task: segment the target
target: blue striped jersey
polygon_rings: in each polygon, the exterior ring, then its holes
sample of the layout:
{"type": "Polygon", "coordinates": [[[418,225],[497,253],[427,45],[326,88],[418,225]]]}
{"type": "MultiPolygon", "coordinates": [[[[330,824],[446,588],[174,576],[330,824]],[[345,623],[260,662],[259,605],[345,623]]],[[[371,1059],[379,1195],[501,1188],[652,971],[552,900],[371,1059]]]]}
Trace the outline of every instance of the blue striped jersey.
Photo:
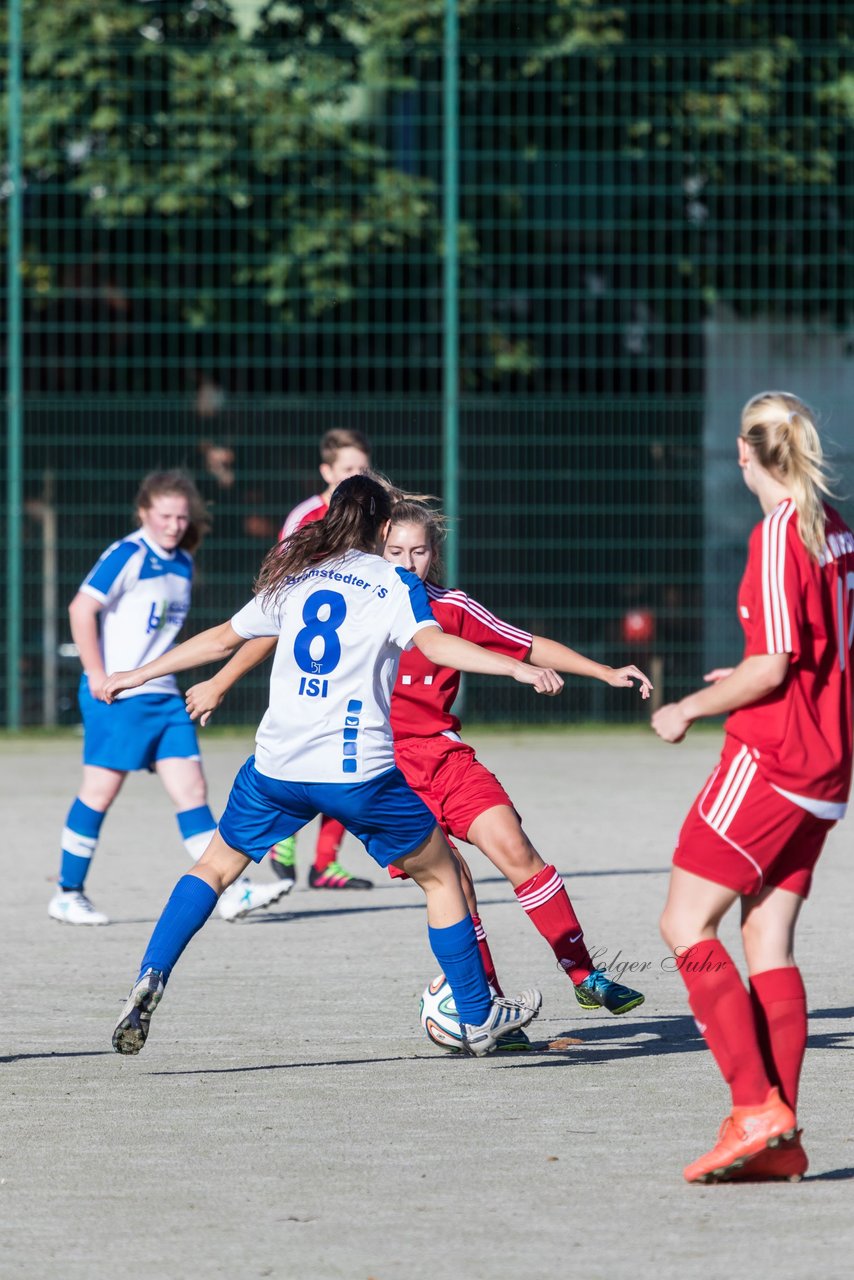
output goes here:
{"type": "MultiPolygon", "coordinates": [[[[193,558],[184,550],[165,551],[139,530],[109,546],[80,586],[80,591],[98,601],[103,607],[99,616],[101,649],[105,670],[109,673],[134,669],[160,656],[172,647],[189,611],[193,571],[193,558]]],[[[150,693],[179,693],[175,677],[170,675],[151,680],[141,687],[120,693],[120,699],[150,693]]]]}

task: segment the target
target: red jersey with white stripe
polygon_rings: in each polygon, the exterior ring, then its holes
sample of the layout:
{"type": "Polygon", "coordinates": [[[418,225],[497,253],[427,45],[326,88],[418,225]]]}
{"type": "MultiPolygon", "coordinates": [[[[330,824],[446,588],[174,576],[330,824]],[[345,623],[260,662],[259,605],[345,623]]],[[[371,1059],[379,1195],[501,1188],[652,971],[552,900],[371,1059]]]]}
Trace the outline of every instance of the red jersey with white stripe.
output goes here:
{"type": "Polygon", "coordinates": [[[782,794],[821,817],[841,818],[848,797],[852,770],[852,639],[854,635],[854,537],[835,510],[826,505],[826,547],[818,562],[809,554],[800,538],[795,502],[786,498],[752,531],[747,566],[739,591],[738,608],[746,642],[744,656],[787,653],[792,657],[786,678],[779,688],[757,703],[734,711],[726,721],[726,733],[749,748],[762,775],[782,794]]]}
{"type": "MultiPolygon", "coordinates": [[[[460,720],[450,711],[460,686],[460,671],[432,664],[417,648],[413,648],[401,655],[391,706],[391,723],[395,740],[410,737],[427,737],[460,730],[460,720]]],[[[444,588],[427,581],[425,585],[434,617],[446,633],[459,636],[482,647],[523,661],[530,651],[533,638],[531,634],[502,621],[462,591],[444,588]]]]}
{"type": "Polygon", "coordinates": [[[283,541],[298,529],[312,522],[323,519],[328,511],[328,505],[321,495],[314,495],[293,508],[286,518],[279,535],[279,541],[283,541]]]}

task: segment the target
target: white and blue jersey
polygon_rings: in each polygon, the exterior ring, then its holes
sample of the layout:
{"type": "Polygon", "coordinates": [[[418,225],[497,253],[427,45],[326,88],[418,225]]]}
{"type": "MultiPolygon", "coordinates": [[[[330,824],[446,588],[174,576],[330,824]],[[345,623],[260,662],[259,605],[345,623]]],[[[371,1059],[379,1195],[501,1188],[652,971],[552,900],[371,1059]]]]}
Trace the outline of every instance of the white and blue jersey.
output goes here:
{"type": "Polygon", "coordinates": [[[243,638],[279,636],[271,677],[269,706],[256,735],[255,768],[270,778],[298,782],[359,784],[394,768],[393,740],[389,722],[391,696],[401,652],[409,648],[416,631],[436,624],[423,583],[414,575],[392,565],[377,556],[353,550],[340,559],[308,568],[287,585],[275,602],[259,595],[231,619],[232,628],[243,638]]]}
{"type": "MultiPolygon", "coordinates": [[[[108,673],[134,669],[162,655],[172,647],[189,611],[193,571],[192,557],[183,550],[166,551],[139,530],[113,544],[107,549],[81,585],[80,591],[94,598],[103,606],[100,615],[100,642],[104,668],[108,673]]],[[[120,700],[144,694],[179,694],[175,676],[169,675],[151,680],[139,688],[127,690],[117,695],[120,700]]]]}

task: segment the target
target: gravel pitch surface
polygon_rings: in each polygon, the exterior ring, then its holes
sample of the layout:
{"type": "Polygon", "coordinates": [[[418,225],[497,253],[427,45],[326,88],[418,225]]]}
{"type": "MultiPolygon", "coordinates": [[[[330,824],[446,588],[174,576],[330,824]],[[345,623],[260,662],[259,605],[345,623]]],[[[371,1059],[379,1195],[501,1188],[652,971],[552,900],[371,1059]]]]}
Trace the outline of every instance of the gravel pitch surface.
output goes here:
{"type": "MultiPolygon", "coordinates": [[[[154,778],[132,776],[105,825],[88,886],[93,902],[113,918],[108,928],[71,928],[47,918],[60,830],[78,782],[79,740],[71,736],[0,741],[5,827],[1,916],[5,958],[0,1050],[3,1110],[0,1168],[0,1274],[18,1280],[55,1275],[72,1280],[135,1274],[151,1280],[275,1277],[290,1280],[514,1280],[521,1275],[582,1277],[586,1280],[849,1277],[853,1244],[854,1087],[850,823],[832,832],[799,933],[799,958],[810,995],[811,1033],[800,1106],[811,1172],[801,1185],[687,1187],[680,1168],[710,1146],[727,1108],[725,1090],[697,1032],[657,929],[673,843],[682,817],[718,754],[720,735],[700,731],[679,748],[665,747],[643,730],[476,734],[481,757],[509,787],[535,844],[563,875],[597,958],[647,994],[645,1005],[623,1017],[581,1012],[547,948],[490,864],[469,847],[484,920],[505,990],[540,985],[545,1007],[533,1029],[543,1048],[536,1053],[470,1061],[432,1048],[418,1025],[419,995],[436,968],[427,945],[422,895],[411,883],[391,883],[350,840],[341,860],[377,882],[373,892],[334,893],[306,888],[312,833],[300,840],[300,883],[292,895],[266,913],[230,925],[214,917],[186,952],[156,1013],[145,1052],[127,1060],[111,1052],[110,1034],[155,919],[186,862],[168,800],[154,778]],[[563,1036],[581,1043],[547,1048],[563,1036]]],[[[205,759],[215,811],[222,809],[233,774],[251,747],[250,734],[207,739],[205,759]]],[[[737,947],[734,920],[723,937],[737,947]]]]}

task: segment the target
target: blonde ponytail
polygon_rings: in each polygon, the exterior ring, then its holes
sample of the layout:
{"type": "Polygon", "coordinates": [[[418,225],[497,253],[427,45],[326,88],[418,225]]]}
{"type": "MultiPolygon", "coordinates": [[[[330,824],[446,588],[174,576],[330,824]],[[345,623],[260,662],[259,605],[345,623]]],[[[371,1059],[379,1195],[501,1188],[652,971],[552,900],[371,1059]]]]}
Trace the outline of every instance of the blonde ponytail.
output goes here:
{"type": "Polygon", "coordinates": [[[819,559],[825,547],[825,513],[821,493],[831,495],[821,444],[814,414],[799,398],[789,392],[767,391],[754,396],[744,407],[741,418],[741,436],[754,450],[759,464],[775,476],[790,493],[797,509],[800,535],[806,549],[814,558],[819,559]]]}

